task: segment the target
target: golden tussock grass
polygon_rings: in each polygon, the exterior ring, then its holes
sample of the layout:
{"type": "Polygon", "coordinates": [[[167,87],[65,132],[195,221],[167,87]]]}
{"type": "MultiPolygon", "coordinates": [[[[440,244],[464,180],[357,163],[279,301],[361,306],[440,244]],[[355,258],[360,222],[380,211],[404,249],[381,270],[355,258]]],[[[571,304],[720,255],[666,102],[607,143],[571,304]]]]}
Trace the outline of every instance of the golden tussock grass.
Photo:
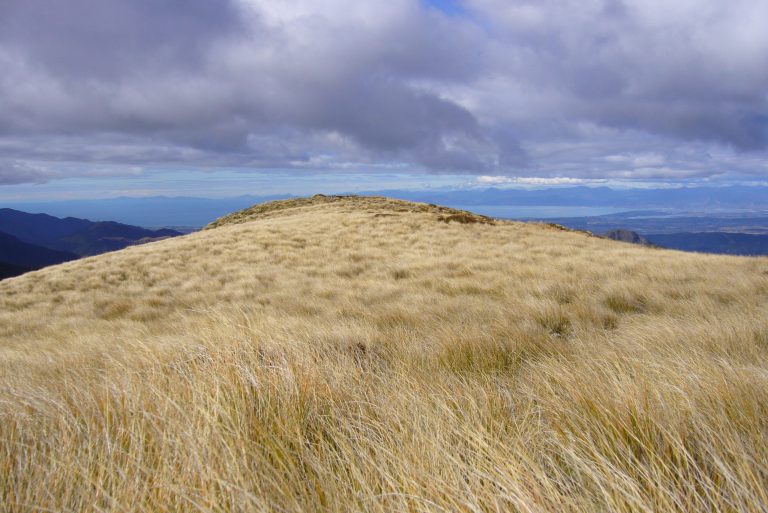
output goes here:
{"type": "Polygon", "coordinates": [[[383,199],[323,197],[267,204],[216,222],[214,229],[49,268],[0,283],[0,507],[5,511],[292,511],[520,511],[654,511],[759,512],[768,508],[768,259],[696,255],[631,246],[543,225],[502,222],[437,207],[383,199]]]}

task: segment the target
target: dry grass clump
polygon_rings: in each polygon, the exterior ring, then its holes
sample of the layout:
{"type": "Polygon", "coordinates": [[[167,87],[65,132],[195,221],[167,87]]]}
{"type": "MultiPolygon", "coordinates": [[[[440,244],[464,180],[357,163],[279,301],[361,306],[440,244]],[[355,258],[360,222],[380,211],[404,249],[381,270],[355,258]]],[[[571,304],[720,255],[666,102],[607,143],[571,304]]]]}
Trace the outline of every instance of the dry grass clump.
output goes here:
{"type": "Polygon", "coordinates": [[[445,216],[439,216],[438,220],[446,223],[455,222],[466,224],[473,224],[477,223],[486,224],[495,224],[495,222],[490,218],[476,214],[460,212],[460,213],[453,214],[445,216]]]}
{"type": "Polygon", "coordinates": [[[314,199],[260,206],[210,230],[65,264],[0,282],[0,511],[295,511],[492,511],[759,512],[768,508],[768,259],[697,255],[637,247],[537,225],[437,222],[446,211],[390,199],[314,199]]]}

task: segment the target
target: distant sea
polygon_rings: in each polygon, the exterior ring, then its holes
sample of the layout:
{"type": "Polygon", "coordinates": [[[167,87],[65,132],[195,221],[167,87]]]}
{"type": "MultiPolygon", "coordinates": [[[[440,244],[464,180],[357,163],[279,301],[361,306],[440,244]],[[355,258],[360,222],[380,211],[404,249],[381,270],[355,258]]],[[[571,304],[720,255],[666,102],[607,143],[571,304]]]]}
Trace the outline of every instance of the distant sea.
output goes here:
{"type": "Polygon", "coordinates": [[[629,210],[625,208],[570,206],[515,206],[493,205],[474,205],[470,206],[454,205],[449,205],[455,208],[471,211],[483,215],[500,218],[517,219],[528,219],[526,218],[541,219],[571,217],[583,217],[596,216],[620,213],[629,210]]]}

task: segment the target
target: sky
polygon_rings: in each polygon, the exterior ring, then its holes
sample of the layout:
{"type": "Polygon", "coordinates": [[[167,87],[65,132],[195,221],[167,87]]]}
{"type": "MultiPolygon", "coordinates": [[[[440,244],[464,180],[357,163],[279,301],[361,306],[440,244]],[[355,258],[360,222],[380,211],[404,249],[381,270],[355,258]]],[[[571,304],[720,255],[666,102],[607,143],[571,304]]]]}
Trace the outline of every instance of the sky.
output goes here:
{"type": "Polygon", "coordinates": [[[401,187],[422,188],[612,183],[624,185],[764,182],[768,176],[768,0],[359,0],[1,0],[0,19],[0,200],[190,193],[213,196],[274,191],[292,193],[401,187]]]}

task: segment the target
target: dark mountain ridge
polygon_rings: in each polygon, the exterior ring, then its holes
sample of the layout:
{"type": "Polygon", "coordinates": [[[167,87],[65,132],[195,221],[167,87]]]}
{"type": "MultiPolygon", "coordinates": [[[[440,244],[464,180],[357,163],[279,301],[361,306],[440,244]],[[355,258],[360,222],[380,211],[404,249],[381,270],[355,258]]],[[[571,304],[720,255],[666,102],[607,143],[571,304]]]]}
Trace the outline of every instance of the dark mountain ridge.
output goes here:
{"type": "Polygon", "coordinates": [[[25,273],[34,270],[31,268],[0,262],[0,280],[12,277],[18,276],[25,273]]]}
{"type": "Polygon", "coordinates": [[[0,262],[14,266],[29,269],[39,268],[72,260],[79,258],[77,254],[56,250],[25,242],[11,235],[0,232],[0,262]]]}
{"type": "Polygon", "coordinates": [[[29,213],[7,208],[0,208],[0,231],[16,237],[30,243],[52,247],[56,240],[86,229],[91,222],[87,220],[68,217],[63,219],[41,213],[37,214],[29,213]]]}
{"type": "Polygon", "coordinates": [[[176,230],[165,229],[154,230],[108,221],[93,222],[88,220],[69,217],[63,219],[45,214],[32,214],[3,207],[0,211],[0,231],[13,236],[24,242],[56,250],[70,252],[80,256],[90,256],[119,249],[142,242],[180,235],[176,230]]]}
{"type": "Polygon", "coordinates": [[[0,211],[0,279],[19,275],[29,271],[87,256],[95,255],[124,248],[128,246],[180,235],[182,233],[169,229],[160,229],[154,230],[113,222],[96,222],[72,217],[60,218],[45,214],[33,214],[2,207],[0,211]]]}

